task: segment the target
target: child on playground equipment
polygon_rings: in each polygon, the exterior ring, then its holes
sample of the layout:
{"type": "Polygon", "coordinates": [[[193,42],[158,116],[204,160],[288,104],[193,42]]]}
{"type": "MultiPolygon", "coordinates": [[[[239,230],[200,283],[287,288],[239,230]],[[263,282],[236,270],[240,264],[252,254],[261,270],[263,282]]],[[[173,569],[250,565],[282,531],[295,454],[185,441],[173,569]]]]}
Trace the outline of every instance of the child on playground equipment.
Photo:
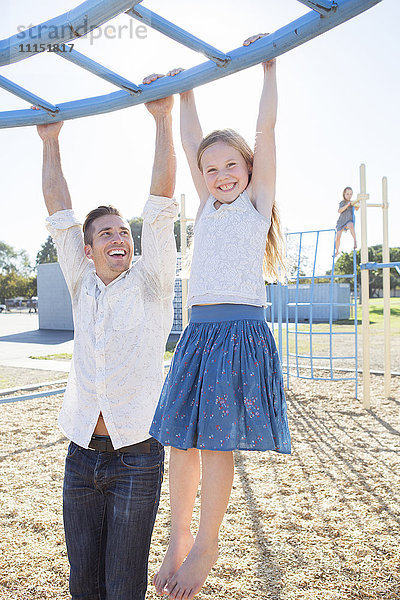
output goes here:
{"type": "Polygon", "coordinates": [[[357,199],[353,201],[352,200],[353,191],[351,187],[346,187],[343,191],[343,200],[340,202],[338,211],[340,216],[337,221],[336,227],[335,250],[335,257],[338,255],[339,251],[340,242],[343,231],[349,230],[354,240],[354,249],[357,248],[356,236],[354,227],[355,219],[353,207],[357,210],[359,209],[359,202],[357,199]]]}
{"type": "MultiPolygon", "coordinates": [[[[228,503],[234,475],[233,450],[274,451],[290,455],[291,447],[281,367],[275,343],[265,319],[266,292],[263,271],[271,279],[276,279],[283,264],[283,241],[275,198],[275,128],[277,105],[276,70],[275,59],[263,63],[264,79],[257,124],[254,154],[243,138],[233,130],[216,130],[204,138],[197,113],[193,90],[181,93],[181,132],[182,142],[200,201],[194,232],[194,244],[187,304],[192,308],[190,322],[180,338],[155,414],[150,433],[163,444],[171,446],[170,467],[171,537],[163,563],[153,580],[157,593],[175,600],[191,600],[201,588],[218,556],[218,534],[228,503]],[[200,452],[202,472],[200,524],[195,541],[190,530],[192,514],[200,478],[200,452]]],[[[245,46],[267,34],[259,34],[244,41],[245,46]]],[[[176,75],[182,69],[176,69],[169,74],[176,75]]]]}

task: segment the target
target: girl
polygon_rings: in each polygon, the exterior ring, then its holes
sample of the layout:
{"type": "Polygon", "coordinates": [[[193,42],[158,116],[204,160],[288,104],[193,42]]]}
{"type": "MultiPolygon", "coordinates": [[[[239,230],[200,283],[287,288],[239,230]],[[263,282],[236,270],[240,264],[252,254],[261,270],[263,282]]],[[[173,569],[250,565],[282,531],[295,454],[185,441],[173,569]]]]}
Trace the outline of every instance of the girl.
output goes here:
{"type": "MultiPolygon", "coordinates": [[[[181,133],[183,145],[200,200],[195,226],[194,245],[188,296],[191,319],[178,344],[169,373],[166,379],[150,432],[162,444],[171,446],[170,467],[171,537],[165,558],[153,581],[157,592],[175,600],[190,600],[201,588],[218,555],[218,533],[228,502],[233,481],[233,450],[271,450],[290,454],[290,440],[280,364],[274,340],[265,320],[266,293],[263,272],[263,261],[269,278],[276,278],[279,266],[283,266],[282,239],[275,199],[275,149],[274,132],[277,104],[275,59],[263,64],[264,83],[261,97],[254,154],[240,135],[231,130],[215,131],[203,139],[192,90],[181,94],[181,133]],[[195,541],[190,530],[193,509],[200,478],[200,453],[202,471],[200,524],[195,541]]],[[[265,33],[247,39],[244,45],[254,42],[265,33]]]]}
{"type": "MultiPolygon", "coordinates": [[[[337,256],[339,252],[340,241],[343,231],[349,230],[354,240],[354,249],[357,248],[356,236],[354,227],[355,219],[353,205],[351,200],[353,193],[352,187],[346,187],[343,191],[343,200],[340,202],[338,211],[340,216],[337,221],[336,227],[335,252],[335,256],[337,256]]],[[[354,202],[355,209],[358,210],[359,206],[354,202]]]]}

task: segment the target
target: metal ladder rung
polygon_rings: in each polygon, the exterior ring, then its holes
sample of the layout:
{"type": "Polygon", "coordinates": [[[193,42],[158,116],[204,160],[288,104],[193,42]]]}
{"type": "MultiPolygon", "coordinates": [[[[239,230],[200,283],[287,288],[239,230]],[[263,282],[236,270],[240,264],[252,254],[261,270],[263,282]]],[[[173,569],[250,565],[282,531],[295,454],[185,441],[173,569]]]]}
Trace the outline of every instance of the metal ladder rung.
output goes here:
{"type": "Polygon", "coordinates": [[[125,12],[130,16],[144,23],[152,28],[197,52],[202,53],[219,66],[225,66],[231,59],[229,56],[203,41],[181,28],[157,14],[142,6],[138,5],[125,12]]]}
{"type": "Polygon", "coordinates": [[[298,1],[312,9],[320,14],[320,15],[325,16],[331,12],[335,12],[337,8],[337,3],[333,0],[298,0],[298,1]]]}
{"type": "Polygon", "coordinates": [[[58,107],[52,104],[30,92],[24,88],[18,85],[2,76],[0,76],[0,87],[8,91],[14,95],[30,103],[35,106],[43,109],[52,115],[56,115],[59,111],[58,107]]]}
{"type": "Polygon", "coordinates": [[[57,55],[75,64],[101,78],[122,89],[134,94],[140,94],[142,90],[133,83],[105,67],[99,63],[93,60],[73,49],[69,52],[63,51],[56,51],[57,55]]]}
{"type": "Polygon", "coordinates": [[[47,21],[24,30],[6,39],[0,41],[0,66],[18,62],[40,52],[20,52],[19,46],[27,42],[53,45],[67,42],[75,38],[79,38],[130,8],[142,0],[86,0],[77,6],[58,16],[47,21]]]}

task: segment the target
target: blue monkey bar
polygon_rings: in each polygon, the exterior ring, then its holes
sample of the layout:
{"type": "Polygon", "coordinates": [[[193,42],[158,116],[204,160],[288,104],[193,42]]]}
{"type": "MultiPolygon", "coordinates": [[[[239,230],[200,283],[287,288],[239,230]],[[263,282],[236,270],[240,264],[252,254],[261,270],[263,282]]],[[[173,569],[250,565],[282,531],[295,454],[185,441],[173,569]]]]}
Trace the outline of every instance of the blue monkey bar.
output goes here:
{"type": "Polygon", "coordinates": [[[142,90],[140,88],[130,81],[108,69],[102,65],[71,48],[68,52],[57,52],[57,55],[87,70],[105,80],[122,89],[126,90],[130,93],[136,94],[140,94],[142,90]]]}
{"type": "Polygon", "coordinates": [[[142,6],[135,6],[133,9],[126,11],[127,14],[136,19],[185,46],[197,52],[201,52],[208,58],[220,66],[223,66],[231,60],[230,57],[184,30],[142,6]]]}
{"type": "MultiPolygon", "coordinates": [[[[47,45],[63,44],[83,36],[123,12],[127,12],[129,16],[146,22],[159,31],[192,49],[206,54],[211,60],[191,68],[173,77],[160,79],[147,86],[135,85],[81,54],[69,51],[69,47],[65,47],[64,58],[124,89],[108,94],[54,105],[43,101],[39,105],[41,110],[33,111],[29,109],[0,112],[0,128],[25,126],[71,119],[110,112],[185,91],[247,68],[280,55],[326,32],[378,4],[381,0],[339,0],[335,2],[326,0],[299,1],[312,8],[310,12],[247,47],[239,47],[226,54],[201,41],[196,37],[141,6],[136,8],[140,0],[88,0],[67,13],[15,35],[0,42],[0,67],[25,59],[41,51],[41,45],[46,49],[47,45]],[[34,47],[34,51],[20,51],[20,46],[27,42],[34,47]]],[[[18,86],[19,96],[29,101],[35,95],[18,86]]]]}
{"type": "Polygon", "coordinates": [[[4,89],[34,105],[44,110],[53,115],[60,111],[57,107],[46,101],[2,76],[0,76],[0,87],[4,89]]]}
{"type": "Polygon", "coordinates": [[[337,8],[337,2],[330,0],[298,0],[303,4],[314,10],[323,16],[327,15],[331,11],[335,11],[337,8]]]}

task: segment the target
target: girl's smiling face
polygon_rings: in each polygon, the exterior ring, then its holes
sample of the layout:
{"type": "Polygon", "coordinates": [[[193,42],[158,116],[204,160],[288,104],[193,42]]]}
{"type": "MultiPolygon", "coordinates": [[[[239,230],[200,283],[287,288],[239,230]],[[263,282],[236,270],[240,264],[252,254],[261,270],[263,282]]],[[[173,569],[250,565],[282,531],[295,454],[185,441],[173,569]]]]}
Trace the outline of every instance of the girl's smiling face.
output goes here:
{"type": "Polygon", "coordinates": [[[233,202],[248,186],[251,169],[247,164],[242,154],[235,148],[223,142],[217,142],[204,150],[201,160],[202,171],[208,191],[222,204],[228,204],[233,202]]]}

